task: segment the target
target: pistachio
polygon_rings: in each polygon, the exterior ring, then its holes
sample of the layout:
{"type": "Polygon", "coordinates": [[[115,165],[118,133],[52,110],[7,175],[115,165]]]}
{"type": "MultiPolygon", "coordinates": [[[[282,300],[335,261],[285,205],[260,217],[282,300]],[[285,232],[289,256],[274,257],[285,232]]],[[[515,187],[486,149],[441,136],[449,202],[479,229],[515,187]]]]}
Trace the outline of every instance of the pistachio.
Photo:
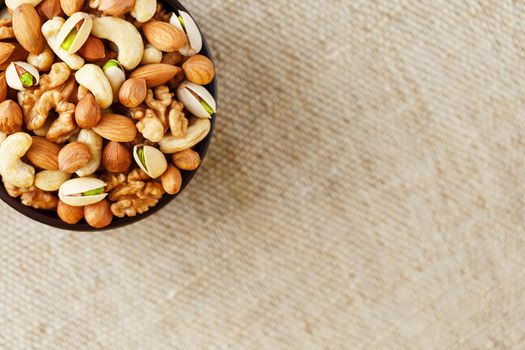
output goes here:
{"type": "Polygon", "coordinates": [[[125,82],[126,78],[124,70],[118,61],[113,58],[104,64],[103,69],[104,73],[108,79],[112,88],[114,100],[117,100],[119,95],[119,91],[123,83],[125,82]]]}
{"type": "Polygon", "coordinates": [[[80,12],[76,12],[67,20],[61,28],[57,36],[57,41],[62,49],[70,54],[77,52],[84,44],[88,39],[94,23],[87,13],[80,12]]]}
{"type": "Polygon", "coordinates": [[[146,145],[135,145],[133,151],[133,155],[136,162],[142,170],[152,178],[157,178],[161,176],[166,170],[168,165],[165,157],[163,153],[154,147],[146,145]]]}
{"type": "Polygon", "coordinates": [[[186,81],[181,83],[177,89],[177,94],[178,98],[193,115],[200,118],[211,118],[212,115],[216,113],[216,103],[212,95],[202,86],[186,81]]]}
{"type": "Polygon", "coordinates": [[[101,201],[108,195],[104,191],[106,184],[101,180],[94,178],[86,178],[77,178],[64,182],[60,187],[58,195],[61,201],[71,206],[87,206],[101,201]]]}
{"type": "Polygon", "coordinates": [[[182,55],[187,56],[192,56],[197,54],[201,51],[202,47],[202,36],[195,22],[189,13],[183,11],[179,11],[178,14],[173,13],[171,18],[170,23],[181,30],[183,30],[187,37],[187,42],[179,51],[182,55]]]}
{"type": "Polygon", "coordinates": [[[6,81],[9,87],[21,91],[27,88],[36,86],[39,83],[40,75],[37,69],[33,66],[25,62],[21,61],[11,62],[6,71],[6,81]]]}

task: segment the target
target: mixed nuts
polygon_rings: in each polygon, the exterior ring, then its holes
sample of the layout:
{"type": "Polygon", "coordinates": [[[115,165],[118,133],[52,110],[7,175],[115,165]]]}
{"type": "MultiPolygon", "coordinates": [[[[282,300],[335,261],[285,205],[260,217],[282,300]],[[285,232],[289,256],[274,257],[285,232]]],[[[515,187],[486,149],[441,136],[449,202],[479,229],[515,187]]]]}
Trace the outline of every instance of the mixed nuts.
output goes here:
{"type": "Polygon", "coordinates": [[[211,127],[210,119],[217,111],[215,100],[205,86],[213,81],[215,74],[214,65],[208,57],[199,54],[202,48],[202,37],[192,17],[183,10],[170,14],[155,0],[6,0],[8,9],[0,21],[0,146],[0,175],[9,195],[20,199],[23,204],[39,210],[54,210],[64,223],[75,224],[84,220],[95,229],[109,226],[114,218],[139,215],[154,207],[163,196],[176,194],[181,190],[183,172],[197,169],[201,162],[200,154],[192,149],[208,135],[211,127]]]}

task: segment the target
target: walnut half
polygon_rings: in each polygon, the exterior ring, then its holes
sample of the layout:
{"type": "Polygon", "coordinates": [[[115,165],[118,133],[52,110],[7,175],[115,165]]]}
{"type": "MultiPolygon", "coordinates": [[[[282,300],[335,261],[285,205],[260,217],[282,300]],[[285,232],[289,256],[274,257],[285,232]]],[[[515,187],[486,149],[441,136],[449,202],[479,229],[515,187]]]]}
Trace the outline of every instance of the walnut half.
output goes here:
{"type": "Polygon", "coordinates": [[[127,216],[132,217],[145,212],[156,205],[165,192],[161,184],[150,179],[149,176],[139,169],[134,169],[126,176],[122,174],[107,174],[102,178],[107,184],[106,189],[109,193],[109,199],[114,202],[111,206],[111,210],[114,215],[120,218],[127,216]]]}
{"type": "Polygon", "coordinates": [[[16,187],[9,184],[4,181],[4,185],[8,194],[12,197],[16,198],[20,197],[23,205],[31,207],[35,209],[52,210],[56,209],[58,205],[58,198],[54,195],[48,192],[43,191],[33,186],[25,189],[16,187]]]}

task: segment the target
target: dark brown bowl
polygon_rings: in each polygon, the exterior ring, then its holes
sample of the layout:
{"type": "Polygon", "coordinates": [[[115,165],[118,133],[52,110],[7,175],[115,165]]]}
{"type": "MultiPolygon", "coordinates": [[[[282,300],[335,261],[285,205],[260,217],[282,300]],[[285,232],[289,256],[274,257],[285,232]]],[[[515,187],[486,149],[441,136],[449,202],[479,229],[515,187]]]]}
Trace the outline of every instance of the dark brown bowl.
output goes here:
{"type": "MultiPolygon", "coordinates": [[[[115,217],[111,225],[102,229],[96,229],[88,225],[84,220],[77,224],[73,225],[68,224],[59,219],[55,211],[49,211],[37,210],[23,205],[19,198],[13,198],[8,195],[3,185],[0,185],[0,198],[11,207],[20,213],[34,220],[47,225],[62,229],[78,231],[100,231],[122,227],[143,220],[157,212],[173,200],[178,195],[169,195],[165,194],[159,201],[157,205],[145,213],[132,217],[126,217],[121,219],[115,217]]],[[[211,121],[211,128],[209,133],[206,138],[193,148],[198,152],[203,162],[212,137],[216,116],[214,115],[211,121]]],[[[182,10],[188,12],[178,0],[158,0],[165,5],[167,10],[173,11],[178,10],[182,10]]],[[[181,193],[199,169],[192,171],[183,171],[182,178],[182,182],[181,193]]],[[[217,101],[217,77],[206,87],[217,101]]],[[[211,52],[203,33],[203,47],[200,54],[207,56],[213,61],[211,52]]],[[[0,9],[5,8],[5,0],[0,0],[0,9]]]]}

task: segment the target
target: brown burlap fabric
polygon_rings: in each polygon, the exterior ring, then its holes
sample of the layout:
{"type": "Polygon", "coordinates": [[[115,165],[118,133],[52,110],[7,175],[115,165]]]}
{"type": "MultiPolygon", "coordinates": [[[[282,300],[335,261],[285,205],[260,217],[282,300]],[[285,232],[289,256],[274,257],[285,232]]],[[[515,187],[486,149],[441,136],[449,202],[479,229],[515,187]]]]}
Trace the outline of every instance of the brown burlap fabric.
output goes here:
{"type": "Polygon", "coordinates": [[[209,155],[201,172],[177,201],[146,222],[108,233],[92,234],[58,231],[31,222],[2,204],[0,222],[0,349],[521,349],[525,348],[524,266],[525,94],[525,3],[521,1],[351,0],[300,1],[276,0],[188,0],[186,4],[197,17],[215,53],[220,81],[220,115],[209,155]]]}

